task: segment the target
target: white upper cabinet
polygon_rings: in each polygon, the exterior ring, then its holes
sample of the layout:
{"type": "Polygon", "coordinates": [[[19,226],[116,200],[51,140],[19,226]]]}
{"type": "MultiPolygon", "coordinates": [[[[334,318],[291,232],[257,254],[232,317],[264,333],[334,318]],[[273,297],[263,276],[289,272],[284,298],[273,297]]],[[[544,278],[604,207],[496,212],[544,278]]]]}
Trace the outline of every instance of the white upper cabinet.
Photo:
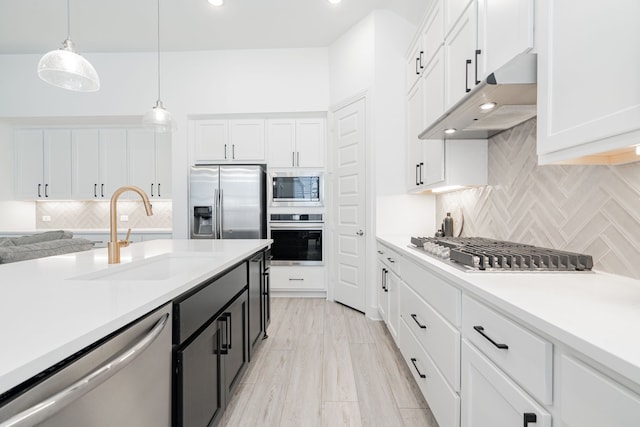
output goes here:
{"type": "Polygon", "coordinates": [[[420,39],[422,44],[423,58],[422,67],[423,65],[423,72],[426,71],[426,67],[431,61],[443,44],[444,40],[444,9],[443,0],[436,0],[432,8],[428,13],[420,34],[420,39]]]}
{"type": "Polygon", "coordinates": [[[588,6],[577,0],[565,0],[561,1],[539,0],[538,4],[540,20],[538,33],[538,111],[537,150],[540,163],[621,163],[638,160],[633,147],[640,142],[640,91],[638,87],[640,72],[640,27],[637,23],[640,12],[640,1],[623,1],[607,2],[605,7],[588,6]]]}
{"type": "Polygon", "coordinates": [[[424,53],[422,49],[422,40],[418,39],[412,46],[406,63],[406,70],[407,92],[410,92],[415,85],[419,80],[424,68],[424,53]]]}
{"type": "Polygon", "coordinates": [[[326,142],[325,144],[326,122],[324,118],[310,118],[306,119],[296,119],[296,167],[316,167],[320,168],[324,167],[324,157],[326,142]]]}
{"type": "Polygon", "coordinates": [[[228,160],[229,128],[228,120],[199,120],[194,123],[195,129],[195,163],[219,162],[228,160]]]}
{"type": "Polygon", "coordinates": [[[448,36],[451,31],[452,31],[453,27],[458,21],[467,8],[474,0],[444,0],[444,8],[445,30],[445,36],[448,36]]]}
{"type": "Polygon", "coordinates": [[[128,174],[128,183],[144,190],[152,198],[171,198],[171,160],[170,151],[171,143],[170,134],[157,134],[152,131],[141,129],[129,129],[127,133],[127,146],[129,163],[128,174]]]}
{"type": "Polygon", "coordinates": [[[14,132],[15,162],[15,183],[16,199],[36,199],[40,200],[63,199],[70,199],[71,195],[71,134],[69,130],[57,129],[53,130],[19,130],[14,132]]]}
{"type": "Polygon", "coordinates": [[[408,132],[407,158],[408,162],[407,167],[407,188],[411,191],[421,189],[424,183],[424,165],[423,142],[417,137],[424,127],[424,100],[423,83],[421,80],[412,90],[409,94],[407,100],[407,134],[408,132]]]}
{"type": "Polygon", "coordinates": [[[109,199],[116,188],[126,184],[127,180],[127,146],[126,131],[122,129],[81,129],[72,131],[72,199],[109,199]]]}
{"type": "Polygon", "coordinates": [[[445,77],[442,83],[445,87],[445,108],[448,109],[456,103],[467,93],[472,89],[475,84],[475,66],[474,62],[476,46],[476,22],[475,9],[472,3],[459,20],[445,40],[445,49],[446,71],[445,77]]]}
{"type": "Polygon", "coordinates": [[[267,161],[269,168],[309,167],[324,168],[324,162],[326,142],[326,122],[324,118],[307,118],[303,119],[267,119],[267,135],[268,157],[267,161]]]}
{"type": "Polygon", "coordinates": [[[503,66],[517,55],[531,50],[534,46],[534,23],[535,9],[534,0],[477,0],[477,50],[475,58],[477,70],[476,84],[483,80],[487,75],[503,66]]]}
{"type": "Polygon", "coordinates": [[[233,161],[265,161],[265,121],[261,119],[253,120],[230,120],[230,138],[231,146],[230,159],[233,161]]]}
{"type": "Polygon", "coordinates": [[[194,163],[199,164],[233,162],[265,162],[265,121],[261,119],[234,119],[230,120],[216,119],[214,120],[200,120],[194,121],[194,163]]]}

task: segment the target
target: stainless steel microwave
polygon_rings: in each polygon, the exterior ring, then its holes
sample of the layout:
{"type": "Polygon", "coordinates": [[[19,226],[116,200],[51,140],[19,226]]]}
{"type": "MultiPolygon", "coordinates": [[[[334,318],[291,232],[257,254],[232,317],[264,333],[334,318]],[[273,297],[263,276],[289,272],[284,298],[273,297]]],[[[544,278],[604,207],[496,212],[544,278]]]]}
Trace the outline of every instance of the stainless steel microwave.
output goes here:
{"type": "Polygon", "coordinates": [[[307,206],[311,207],[320,206],[324,206],[324,172],[312,172],[286,171],[284,172],[270,172],[269,176],[270,181],[269,190],[270,205],[273,207],[294,207],[307,206]]]}

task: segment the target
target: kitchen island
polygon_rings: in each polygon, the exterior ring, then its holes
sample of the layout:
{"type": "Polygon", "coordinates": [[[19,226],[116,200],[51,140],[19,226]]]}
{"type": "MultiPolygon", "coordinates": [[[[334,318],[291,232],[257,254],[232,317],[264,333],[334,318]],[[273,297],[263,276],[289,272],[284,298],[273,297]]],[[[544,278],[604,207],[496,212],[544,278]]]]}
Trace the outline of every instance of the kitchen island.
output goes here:
{"type": "Polygon", "coordinates": [[[0,340],[4,349],[0,354],[0,394],[8,390],[166,303],[182,295],[206,280],[221,273],[269,246],[271,240],[159,240],[137,243],[121,250],[121,264],[108,266],[106,248],[26,261],[0,266],[0,340]]]}

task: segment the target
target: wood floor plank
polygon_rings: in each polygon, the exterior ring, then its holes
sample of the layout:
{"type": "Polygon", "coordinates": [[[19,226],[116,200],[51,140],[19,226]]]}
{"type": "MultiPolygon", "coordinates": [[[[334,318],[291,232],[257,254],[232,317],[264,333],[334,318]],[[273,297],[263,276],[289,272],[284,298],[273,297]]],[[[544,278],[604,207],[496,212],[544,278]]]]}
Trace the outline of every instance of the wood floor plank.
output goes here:
{"type": "Polygon", "coordinates": [[[282,414],[287,387],[286,383],[260,383],[255,385],[252,393],[242,412],[237,415],[239,416],[233,418],[238,420],[234,427],[263,426],[279,426],[282,414]]]}
{"type": "Polygon", "coordinates": [[[428,406],[415,381],[407,365],[399,351],[391,335],[382,321],[370,321],[369,326],[375,340],[375,344],[385,373],[398,408],[427,408],[428,406]]]}
{"type": "Polygon", "coordinates": [[[344,340],[335,341],[329,336],[325,334],[324,343],[323,366],[323,389],[322,393],[324,402],[353,402],[357,401],[357,396],[354,373],[351,358],[348,342],[344,340]]]}
{"type": "Polygon", "coordinates": [[[376,427],[403,426],[401,417],[377,354],[376,344],[366,343],[351,343],[350,348],[356,385],[362,420],[362,424],[368,427],[376,427]]]}
{"type": "Polygon", "coordinates": [[[438,424],[433,415],[429,409],[410,409],[404,408],[399,410],[400,411],[404,425],[404,427],[438,427],[438,424]]]}
{"type": "Polygon", "coordinates": [[[245,408],[248,404],[254,389],[253,384],[244,383],[240,383],[236,389],[224,414],[220,422],[221,426],[231,427],[240,426],[241,417],[245,410],[245,408]]]}
{"type": "Polygon", "coordinates": [[[296,350],[293,365],[288,377],[288,386],[280,423],[282,427],[290,427],[306,426],[310,427],[321,426],[322,418],[322,372],[323,334],[309,334],[300,337],[296,350]]]}
{"type": "Polygon", "coordinates": [[[347,330],[349,337],[349,341],[352,343],[373,343],[374,341],[369,329],[366,318],[363,314],[353,310],[345,310],[344,313],[347,330]]]}
{"type": "Polygon", "coordinates": [[[322,427],[362,427],[361,416],[359,405],[357,402],[325,402],[323,408],[323,417],[322,427]]]}

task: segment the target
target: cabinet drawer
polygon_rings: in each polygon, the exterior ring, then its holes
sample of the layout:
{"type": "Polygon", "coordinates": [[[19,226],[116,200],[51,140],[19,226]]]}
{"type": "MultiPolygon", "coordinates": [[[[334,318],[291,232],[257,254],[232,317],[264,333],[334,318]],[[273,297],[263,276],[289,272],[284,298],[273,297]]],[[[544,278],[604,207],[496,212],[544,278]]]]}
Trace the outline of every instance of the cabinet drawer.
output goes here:
{"type": "Polygon", "coordinates": [[[383,245],[378,244],[377,248],[377,252],[378,260],[382,262],[388,269],[394,272],[397,276],[401,277],[401,255],[389,248],[383,245]]]}
{"type": "Polygon", "coordinates": [[[400,288],[401,316],[420,343],[429,354],[442,373],[454,390],[460,391],[460,332],[452,326],[418,295],[402,282],[400,288]]]}
{"type": "Polygon", "coordinates": [[[639,425],[640,419],[640,396],[634,393],[580,362],[564,355],[560,359],[559,392],[560,417],[563,425],[570,426],[593,427],[601,426],[634,427],[639,425]]]}
{"type": "Polygon", "coordinates": [[[428,303],[438,311],[441,315],[455,326],[460,326],[460,302],[461,294],[460,290],[447,283],[442,279],[425,269],[410,261],[405,261],[402,266],[402,277],[409,286],[428,303]]]}
{"type": "Polygon", "coordinates": [[[474,344],[491,360],[523,387],[544,404],[552,404],[552,344],[502,316],[480,303],[464,295],[462,299],[462,332],[465,337],[474,344]]]}
{"type": "Polygon", "coordinates": [[[399,348],[410,370],[438,423],[440,427],[458,427],[460,423],[460,397],[448,384],[446,380],[436,367],[433,361],[423,349],[403,319],[401,318],[399,328],[399,348]]]}
{"type": "Polygon", "coordinates": [[[270,270],[270,283],[272,291],[280,289],[287,290],[325,290],[325,267],[313,267],[309,266],[293,267],[284,267],[272,266],[270,270]]]}
{"type": "Polygon", "coordinates": [[[542,427],[551,427],[551,416],[525,392],[521,389],[465,339],[462,339],[462,387],[464,391],[461,412],[462,426],[467,427],[509,426],[542,427]]]}

